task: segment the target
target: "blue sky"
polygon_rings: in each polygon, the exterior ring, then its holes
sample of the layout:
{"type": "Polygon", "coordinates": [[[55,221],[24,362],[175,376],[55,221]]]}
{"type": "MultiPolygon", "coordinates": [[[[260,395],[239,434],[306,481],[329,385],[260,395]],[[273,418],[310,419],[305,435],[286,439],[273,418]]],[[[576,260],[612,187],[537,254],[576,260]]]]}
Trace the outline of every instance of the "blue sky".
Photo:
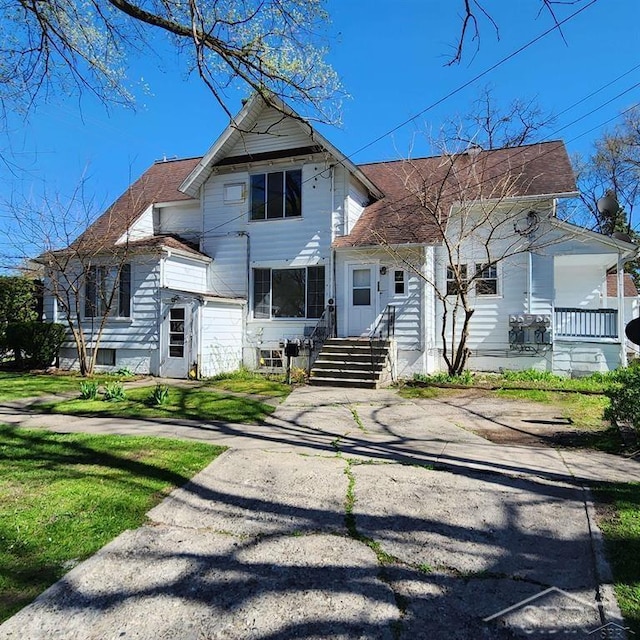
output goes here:
{"type": "MultiPolygon", "coordinates": [[[[458,89],[553,26],[549,15],[539,12],[540,0],[486,0],[486,6],[500,27],[500,39],[487,21],[482,21],[479,51],[469,42],[461,65],[444,66],[456,43],[463,0],[328,0],[327,7],[331,16],[329,58],[351,98],[343,104],[342,128],[322,127],[321,132],[357,163],[426,154],[425,132],[436,131],[445,118],[468,111],[480,88],[490,84],[498,101],[505,104],[516,98],[536,98],[543,109],[558,114],[625,73],[624,77],[560,116],[549,137],[565,139],[570,152],[588,153],[591,143],[617,114],[640,100],[640,70],[630,71],[640,64],[638,46],[640,7],[638,0],[599,0],[563,26],[565,41],[555,31],[466,88],[458,89]],[[454,91],[452,96],[433,109],[424,110],[454,91]],[[410,122],[389,135],[384,135],[406,121],[410,122]]],[[[99,203],[107,205],[153,162],[164,157],[189,157],[203,154],[229,122],[225,114],[196,78],[188,79],[169,49],[163,60],[140,60],[129,70],[132,83],[144,79],[151,91],[141,97],[136,112],[113,107],[109,112],[90,98],[59,99],[32,112],[28,122],[13,120],[6,145],[17,168],[12,173],[4,167],[0,189],[0,201],[31,194],[35,204],[42,192],[69,194],[84,173],[89,177],[87,188],[99,203]]],[[[590,1],[557,6],[559,19],[565,18],[590,1]]],[[[0,209],[0,221],[10,235],[11,217],[0,209]]],[[[239,110],[241,94],[230,94],[231,110],[239,110]]],[[[15,253],[0,235],[0,255],[15,253]]]]}

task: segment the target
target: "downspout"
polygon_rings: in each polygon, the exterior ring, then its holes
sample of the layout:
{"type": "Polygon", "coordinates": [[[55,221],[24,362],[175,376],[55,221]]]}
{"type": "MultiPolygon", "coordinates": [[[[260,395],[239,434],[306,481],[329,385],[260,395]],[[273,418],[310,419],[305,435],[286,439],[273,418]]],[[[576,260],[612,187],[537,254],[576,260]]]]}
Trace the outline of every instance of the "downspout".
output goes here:
{"type": "MultiPolygon", "coordinates": [[[[422,349],[422,372],[424,375],[428,375],[428,356],[427,354],[428,346],[431,342],[427,334],[428,328],[428,316],[427,318],[428,309],[427,294],[428,296],[427,282],[427,278],[429,275],[427,263],[429,254],[425,246],[423,249],[423,256],[424,256],[422,268],[423,272],[422,285],[422,308],[421,313],[423,325],[422,330],[422,338],[423,342],[422,349]]],[[[435,319],[435,311],[433,314],[433,319],[435,319]]]]}
{"type": "Polygon", "coordinates": [[[333,249],[333,242],[335,238],[335,218],[336,214],[335,207],[335,165],[331,165],[330,169],[331,181],[331,231],[330,244],[329,267],[329,299],[335,299],[335,249],[333,249]]]}
{"type": "Polygon", "coordinates": [[[532,313],[532,300],[533,278],[533,268],[532,251],[527,251],[528,259],[528,264],[527,301],[527,313],[530,314],[532,313]]]}
{"type": "Polygon", "coordinates": [[[245,308],[245,313],[243,313],[242,344],[242,351],[241,360],[244,367],[245,364],[244,356],[247,346],[246,342],[247,338],[247,324],[250,311],[251,297],[250,291],[251,281],[250,266],[251,260],[250,234],[246,231],[242,231],[238,234],[246,238],[246,261],[247,285],[246,296],[247,304],[245,308]]]}
{"type": "Polygon", "coordinates": [[[197,343],[196,366],[197,379],[201,379],[202,377],[203,347],[204,342],[202,338],[203,334],[203,315],[205,302],[203,298],[197,298],[198,306],[197,327],[198,325],[197,334],[197,343]]]}

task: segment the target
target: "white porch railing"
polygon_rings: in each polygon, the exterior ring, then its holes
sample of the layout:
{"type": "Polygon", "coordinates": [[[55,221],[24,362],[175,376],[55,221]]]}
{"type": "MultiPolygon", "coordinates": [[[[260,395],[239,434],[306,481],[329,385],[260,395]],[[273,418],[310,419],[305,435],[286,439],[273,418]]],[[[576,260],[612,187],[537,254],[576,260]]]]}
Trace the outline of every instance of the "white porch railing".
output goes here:
{"type": "Polygon", "coordinates": [[[554,337],[604,338],[618,338],[618,322],[616,309],[593,309],[563,308],[555,307],[554,337]]]}

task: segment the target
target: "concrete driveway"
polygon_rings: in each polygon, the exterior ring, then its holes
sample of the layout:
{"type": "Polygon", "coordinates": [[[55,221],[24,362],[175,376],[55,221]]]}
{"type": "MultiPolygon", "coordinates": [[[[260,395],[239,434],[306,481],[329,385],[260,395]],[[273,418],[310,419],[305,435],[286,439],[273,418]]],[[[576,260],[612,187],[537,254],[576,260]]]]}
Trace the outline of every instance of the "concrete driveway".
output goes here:
{"type": "Polygon", "coordinates": [[[601,454],[494,445],[468,431],[475,419],[519,427],[521,405],[506,403],[482,406],[463,401],[405,401],[392,392],[303,387],[293,392],[266,425],[256,426],[94,420],[46,417],[5,409],[0,420],[25,425],[51,420],[47,426],[61,431],[150,432],[200,438],[234,447],[150,512],[148,525],[125,533],[69,573],[34,602],[0,627],[0,638],[165,638],[169,639],[384,638],[595,638],[600,627],[621,625],[587,487],[596,480],[640,480],[640,464],[601,454]]]}

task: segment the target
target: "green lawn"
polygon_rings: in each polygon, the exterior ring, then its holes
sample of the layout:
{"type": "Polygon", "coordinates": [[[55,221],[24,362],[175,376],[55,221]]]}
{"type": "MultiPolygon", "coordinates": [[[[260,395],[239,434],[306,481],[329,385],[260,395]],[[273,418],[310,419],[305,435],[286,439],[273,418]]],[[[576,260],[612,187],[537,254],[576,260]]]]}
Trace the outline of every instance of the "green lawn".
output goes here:
{"type": "Polygon", "coordinates": [[[124,530],[140,526],[145,520],[145,513],[175,487],[183,485],[225,449],[212,445],[161,438],[75,434],[65,435],[42,431],[17,429],[0,424],[0,591],[0,622],[24,606],[78,562],[92,554],[124,530]]]}
{"type": "Polygon", "coordinates": [[[154,386],[133,388],[126,390],[126,400],[105,402],[101,396],[95,400],[69,399],[37,405],[35,409],[46,412],[72,415],[105,416],[128,418],[180,418],[204,421],[218,421],[238,423],[257,423],[273,412],[274,406],[257,399],[243,395],[236,395],[218,391],[210,387],[197,386],[186,388],[170,387],[167,402],[160,406],[152,405],[149,401],[154,386]]]}
{"type": "MultiPolygon", "coordinates": [[[[17,373],[9,372],[0,372],[0,401],[13,400],[21,398],[75,391],[79,389],[80,381],[84,379],[78,375],[72,374],[61,375],[57,374],[32,374],[21,372],[17,373]]],[[[95,381],[102,381],[105,377],[95,377],[95,381]]]]}
{"type": "Polygon", "coordinates": [[[595,489],[595,495],[600,504],[599,513],[599,525],[604,535],[607,554],[613,570],[616,596],[627,626],[633,631],[636,637],[640,637],[640,483],[612,485],[595,489]]]}

